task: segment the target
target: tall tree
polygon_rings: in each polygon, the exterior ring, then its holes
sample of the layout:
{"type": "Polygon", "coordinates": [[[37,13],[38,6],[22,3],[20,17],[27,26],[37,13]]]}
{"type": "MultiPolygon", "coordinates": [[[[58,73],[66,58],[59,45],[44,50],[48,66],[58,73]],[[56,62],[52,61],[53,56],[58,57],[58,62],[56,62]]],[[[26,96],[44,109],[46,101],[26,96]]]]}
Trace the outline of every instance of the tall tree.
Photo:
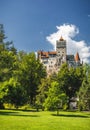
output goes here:
{"type": "Polygon", "coordinates": [[[58,83],[59,82],[53,81],[51,84],[50,88],[49,86],[48,97],[46,99],[44,104],[45,108],[45,109],[50,110],[57,110],[57,115],[58,113],[59,108],[63,108],[63,104],[64,106],[67,102],[67,97],[65,93],[63,93],[58,83]]]}
{"type": "Polygon", "coordinates": [[[7,38],[5,36],[3,24],[0,24],[0,44],[2,44],[4,39],[7,38]]]}
{"type": "Polygon", "coordinates": [[[39,86],[38,87],[36,98],[36,105],[37,109],[40,108],[44,109],[42,108],[44,108],[43,104],[44,104],[46,97],[47,99],[49,87],[51,86],[51,82],[50,78],[46,78],[48,77],[41,79],[41,82],[39,86]]]}
{"type": "Polygon", "coordinates": [[[67,64],[66,63],[61,66],[63,67],[61,67],[59,72],[58,73],[58,80],[60,87],[61,85],[61,90],[65,93],[67,93],[65,94],[69,97],[68,106],[69,108],[70,101],[72,97],[76,97],[76,92],[80,90],[79,89],[82,83],[84,74],[83,73],[83,68],[81,67],[73,68],[69,68],[67,64]]]}
{"type": "Polygon", "coordinates": [[[26,103],[27,100],[26,93],[23,88],[22,86],[21,88],[21,85],[17,80],[12,77],[12,78],[9,79],[9,81],[6,81],[2,83],[2,88],[1,86],[2,90],[1,91],[3,95],[2,94],[4,103],[8,103],[14,105],[16,109],[17,108],[20,106],[21,106],[26,103]]]}
{"type": "Polygon", "coordinates": [[[20,65],[19,70],[19,78],[18,76],[19,81],[24,88],[27,92],[28,100],[30,104],[34,104],[35,100],[35,97],[37,93],[37,89],[39,84],[40,84],[41,78],[44,78],[46,75],[45,69],[44,69],[42,64],[36,59],[35,53],[28,53],[20,52],[19,57],[19,67],[20,65]]]}
{"type": "Polygon", "coordinates": [[[79,98],[79,101],[78,106],[80,110],[90,110],[90,65],[86,65],[88,64],[84,65],[84,70],[85,74],[84,79],[81,86],[78,94],[79,98]]]}
{"type": "MultiPolygon", "coordinates": [[[[5,42],[4,40],[6,37],[4,32],[4,28],[2,24],[0,24],[0,92],[1,96],[0,97],[3,97],[4,96],[4,92],[2,92],[2,84],[7,81],[10,81],[8,80],[12,77],[13,73],[13,70],[17,69],[16,68],[15,64],[16,60],[16,52],[15,54],[16,49],[14,47],[11,42],[5,42]],[[12,47],[14,48],[12,49],[11,50],[12,47]]],[[[4,101],[2,99],[2,98],[0,98],[0,102],[4,101]]]]}

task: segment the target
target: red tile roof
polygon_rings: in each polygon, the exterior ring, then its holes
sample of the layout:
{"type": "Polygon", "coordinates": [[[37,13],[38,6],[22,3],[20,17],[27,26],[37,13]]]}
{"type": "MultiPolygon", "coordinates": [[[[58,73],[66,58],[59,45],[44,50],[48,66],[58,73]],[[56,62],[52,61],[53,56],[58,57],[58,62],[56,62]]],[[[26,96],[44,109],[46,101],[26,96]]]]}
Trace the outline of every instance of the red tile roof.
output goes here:
{"type": "Polygon", "coordinates": [[[38,51],[38,55],[40,55],[42,59],[43,58],[48,58],[50,54],[51,55],[56,55],[56,51],[50,51],[46,52],[42,51],[38,51]]]}

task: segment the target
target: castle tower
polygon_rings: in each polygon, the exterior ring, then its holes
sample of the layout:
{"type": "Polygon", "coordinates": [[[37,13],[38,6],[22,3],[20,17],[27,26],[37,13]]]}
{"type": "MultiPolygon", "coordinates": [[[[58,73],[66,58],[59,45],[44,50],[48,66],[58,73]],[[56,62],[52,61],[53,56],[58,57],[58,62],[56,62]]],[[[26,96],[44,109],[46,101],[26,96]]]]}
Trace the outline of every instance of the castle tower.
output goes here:
{"type": "Polygon", "coordinates": [[[75,58],[76,66],[80,65],[80,59],[78,51],[75,56],[75,58]]]}
{"type": "Polygon", "coordinates": [[[75,56],[75,60],[76,62],[80,62],[80,59],[78,51],[75,56]]]}
{"type": "Polygon", "coordinates": [[[63,63],[66,62],[66,40],[64,40],[62,36],[61,36],[59,40],[57,41],[56,42],[56,50],[58,61],[61,65],[63,63]]]}

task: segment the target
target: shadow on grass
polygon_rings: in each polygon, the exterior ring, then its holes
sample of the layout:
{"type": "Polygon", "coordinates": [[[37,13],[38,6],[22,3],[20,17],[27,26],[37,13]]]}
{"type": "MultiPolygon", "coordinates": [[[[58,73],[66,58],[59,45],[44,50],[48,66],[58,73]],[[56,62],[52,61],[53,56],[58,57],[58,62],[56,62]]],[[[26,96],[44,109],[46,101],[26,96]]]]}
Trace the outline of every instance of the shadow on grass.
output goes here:
{"type": "Polygon", "coordinates": [[[67,114],[68,115],[64,114],[60,114],[58,115],[56,114],[52,114],[52,116],[63,117],[71,117],[75,118],[73,117],[85,118],[90,118],[89,116],[83,115],[77,115],[79,114],[75,115],[67,114]]]}
{"type": "Polygon", "coordinates": [[[29,109],[31,110],[23,109],[1,109],[4,110],[11,110],[16,111],[20,112],[18,111],[29,112],[39,112],[39,109],[38,111],[35,109],[29,109]]]}
{"type": "Polygon", "coordinates": [[[27,110],[23,109],[25,110],[21,110],[19,111],[28,112],[40,112],[38,111],[33,109],[31,110],[27,110]]]}
{"type": "Polygon", "coordinates": [[[10,112],[4,111],[0,111],[0,115],[9,116],[14,116],[27,117],[40,117],[38,115],[34,115],[26,114],[19,114],[21,113],[14,111],[16,112],[10,112]]]}

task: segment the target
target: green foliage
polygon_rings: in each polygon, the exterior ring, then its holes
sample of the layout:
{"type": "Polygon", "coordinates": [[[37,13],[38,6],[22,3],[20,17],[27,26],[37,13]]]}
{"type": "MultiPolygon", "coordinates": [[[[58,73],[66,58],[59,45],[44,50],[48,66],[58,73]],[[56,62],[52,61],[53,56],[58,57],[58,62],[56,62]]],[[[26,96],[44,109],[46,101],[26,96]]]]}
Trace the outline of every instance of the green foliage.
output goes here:
{"type": "Polygon", "coordinates": [[[3,43],[3,41],[5,38],[4,29],[3,24],[0,24],[0,43],[3,43]]]}
{"type": "Polygon", "coordinates": [[[66,95],[64,94],[66,93],[62,93],[62,91],[60,89],[58,82],[54,81],[55,82],[52,82],[48,92],[48,96],[45,101],[44,105],[46,110],[55,110],[59,108],[63,108],[61,107],[66,103],[67,99],[66,95]]]}
{"type": "Polygon", "coordinates": [[[59,73],[58,74],[58,82],[61,89],[69,98],[68,101],[69,99],[68,104],[68,106],[69,108],[70,100],[72,97],[76,97],[76,93],[78,92],[83,80],[84,76],[83,67],[71,68],[70,69],[66,63],[65,64],[64,63],[60,69],[59,73]]]}
{"type": "Polygon", "coordinates": [[[43,105],[45,101],[45,100],[47,97],[48,90],[50,86],[51,83],[50,78],[46,78],[44,79],[45,78],[41,79],[41,82],[39,86],[38,87],[36,98],[36,100],[35,104],[37,108],[42,108],[43,110],[43,105]]]}
{"type": "Polygon", "coordinates": [[[2,94],[4,92],[3,98],[4,102],[8,103],[13,105],[17,108],[25,103],[26,99],[25,98],[26,94],[24,89],[23,91],[23,89],[20,85],[19,82],[17,82],[14,78],[10,78],[10,80],[9,81],[5,81],[2,85],[2,92],[1,90],[2,94]]]}
{"type": "Polygon", "coordinates": [[[35,101],[35,97],[37,93],[37,89],[39,84],[40,84],[42,77],[43,79],[46,75],[45,69],[44,71],[42,64],[36,59],[36,57],[34,53],[27,53],[29,54],[25,53],[20,53],[19,56],[19,66],[20,66],[19,68],[19,72],[17,76],[19,75],[18,80],[19,78],[19,82],[20,82],[22,87],[26,90],[28,99],[28,102],[33,105],[35,101]]]}
{"type": "Polygon", "coordinates": [[[80,110],[90,110],[90,66],[85,65],[84,68],[86,75],[84,78],[84,79],[81,86],[78,94],[79,98],[79,102],[78,105],[80,110]]]}
{"type": "Polygon", "coordinates": [[[80,89],[79,94],[79,103],[78,106],[79,104],[79,109],[82,110],[90,110],[90,83],[86,82],[88,81],[83,81],[82,86],[80,89]]]}

